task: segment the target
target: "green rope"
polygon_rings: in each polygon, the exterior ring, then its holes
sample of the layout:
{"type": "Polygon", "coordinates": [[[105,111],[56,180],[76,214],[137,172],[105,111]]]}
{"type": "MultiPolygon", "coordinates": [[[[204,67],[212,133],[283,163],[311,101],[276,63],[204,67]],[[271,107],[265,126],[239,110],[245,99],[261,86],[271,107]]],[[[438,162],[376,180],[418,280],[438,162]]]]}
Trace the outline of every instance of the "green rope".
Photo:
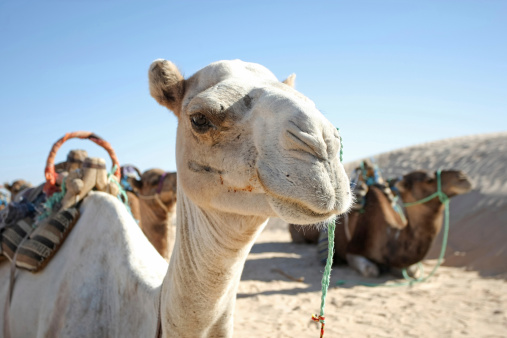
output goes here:
{"type": "Polygon", "coordinates": [[[130,214],[132,215],[132,212],[128,203],[128,197],[126,193],[126,192],[121,185],[117,180],[115,175],[114,174],[117,170],[117,165],[115,164],[112,169],[107,175],[108,181],[113,182],[118,187],[119,191],[116,197],[121,201],[122,201],[125,206],[130,214]]]}
{"type": "MultiPolygon", "coordinates": [[[[443,260],[445,253],[448,239],[449,225],[449,204],[450,200],[448,196],[442,191],[441,186],[441,171],[440,169],[436,171],[437,177],[437,192],[427,197],[415,202],[406,203],[402,204],[407,207],[425,203],[436,197],[438,197],[441,203],[445,206],[444,215],[444,229],[441,250],[437,262],[435,266],[428,276],[424,277],[416,278],[412,278],[408,276],[405,269],[402,271],[404,278],[408,280],[411,283],[419,282],[423,282],[429,279],[436,271],[441,264],[443,260]]],[[[423,265],[418,265],[421,267],[423,265]]]]}
{"type": "MultiPolygon", "coordinates": [[[[449,206],[450,198],[441,190],[441,172],[440,168],[437,172],[437,192],[427,197],[417,201],[402,204],[405,207],[409,207],[420,204],[423,204],[437,197],[438,197],[445,208],[444,211],[444,226],[442,244],[439,256],[436,264],[430,273],[426,277],[413,278],[407,275],[406,268],[402,270],[403,277],[407,280],[405,282],[384,284],[380,283],[357,283],[364,286],[373,287],[382,286],[387,287],[410,286],[416,283],[424,282],[434,275],[437,270],[440,266],[443,260],[447,246],[449,229],[449,206]]],[[[423,274],[423,266],[419,261],[418,265],[422,276],[423,274]]],[[[347,281],[343,280],[339,280],[336,285],[344,285],[347,281]]]]}
{"type": "Polygon", "coordinates": [[[334,250],[334,244],[335,228],[336,226],[334,218],[333,218],[328,225],[328,256],[322,280],[322,291],[321,302],[320,315],[324,317],[325,300],[330,282],[330,276],[332,267],[334,250]]]}
{"type": "MultiPolygon", "coordinates": [[[[50,216],[54,210],[56,205],[60,203],[66,193],[66,177],[64,177],[62,181],[61,188],[60,192],[56,192],[43,203],[43,210],[44,210],[37,220],[39,222],[50,216]]],[[[34,226],[39,223],[35,222],[34,226]]]]}
{"type": "Polygon", "coordinates": [[[392,206],[395,211],[400,217],[402,221],[403,225],[407,223],[407,220],[402,207],[398,204],[399,198],[399,196],[394,196],[392,203],[392,206]]]}
{"type": "MultiPolygon", "coordinates": [[[[325,309],[325,301],[330,283],[330,276],[332,267],[334,250],[334,244],[335,228],[336,226],[334,217],[329,221],[328,228],[328,255],[321,283],[322,285],[321,303],[319,316],[312,315],[312,320],[317,321],[321,323],[321,332],[320,337],[322,338],[324,333],[325,321],[324,311],[325,309]]],[[[339,133],[340,143],[340,162],[343,163],[343,139],[339,133]]],[[[339,132],[339,128],[336,128],[338,132],[339,132]]]]}
{"type": "Polygon", "coordinates": [[[321,327],[321,338],[324,332],[325,318],[325,301],[330,283],[330,276],[333,262],[334,246],[335,228],[336,226],[334,218],[329,221],[328,227],[328,255],[321,283],[322,285],[322,292],[321,299],[320,314],[319,316],[313,315],[312,318],[314,321],[318,321],[322,324],[321,327]]]}
{"type": "MultiPolygon", "coordinates": [[[[340,162],[343,163],[343,142],[341,134],[339,133],[340,143],[340,162]]],[[[339,130],[339,128],[336,128],[338,132],[339,132],[339,130]]]]}

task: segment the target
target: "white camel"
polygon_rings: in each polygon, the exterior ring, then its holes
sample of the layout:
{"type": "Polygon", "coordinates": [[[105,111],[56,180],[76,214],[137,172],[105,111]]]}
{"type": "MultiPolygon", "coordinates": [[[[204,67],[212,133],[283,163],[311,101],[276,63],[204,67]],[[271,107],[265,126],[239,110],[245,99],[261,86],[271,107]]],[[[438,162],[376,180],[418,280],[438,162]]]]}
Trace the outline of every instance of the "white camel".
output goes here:
{"type": "MultiPolygon", "coordinates": [[[[338,157],[340,145],[337,131],[316,108],[313,102],[291,87],[292,77],[285,83],[279,82],[271,72],[262,66],[237,60],[212,63],[185,81],[171,61],[157,60],[151,64],[149,74],[151,95],[161,104],[173,111],[178,118],[177,149],[178,190],[177,195],[177,238],[169,266],[155,250],[119,201],[103,193],[91,193],[81,205],[81,217],[59,252],[42,272],[35,274],[18,270],[8,320],[12,337],[155,337],[159,318],[163,337],[232,337],[233,315],[238,284],[247,255],[270,216],[277,216],[290,223],[311,224],[328,219],[347,210],[351,201],[348,178],[338,157]]],[[[0,299],[6,299],[10,265],[3,263],[0,269],[0,299]]]]}

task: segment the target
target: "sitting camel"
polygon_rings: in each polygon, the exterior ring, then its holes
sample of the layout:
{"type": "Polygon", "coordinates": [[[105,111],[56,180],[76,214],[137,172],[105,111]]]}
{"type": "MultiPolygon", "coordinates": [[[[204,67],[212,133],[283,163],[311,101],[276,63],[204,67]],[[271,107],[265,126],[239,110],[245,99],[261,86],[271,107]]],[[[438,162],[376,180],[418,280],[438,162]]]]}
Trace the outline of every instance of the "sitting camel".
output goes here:
{"type": "Polygon", "coordinates": [[[176,185],[177,178],[176,173],[167,173],[160,169],[151,169],[144,172],[139,179],[130,176],[128,181],[134,192],[127,192],[130,206],[133,215],[135,219],[139,220],[139,225],[148,239],[154,246],[163,258],[168,262],[174,245],[175,235],[174,221],[176,213],[176,185]]]}
{"type": "MultiPolygon", "coordinates": [[[[279,82],[271,72],[262,66],[237,60],[212,63],[186,80],[171,62],[157,59],[151,66],[149,72],[151,95],[161,104],[173,111],[178,119],[176,158],[178,175],[177,204],[177,236],[169,267],[152,246],[119,200],[103,192],[91,192],[79,207],[81,215],[60,251],[43,270],[35,274],[25,271],[18,271],[8,313],[1,305],[0,326],[13,337],[168,337],[232,337],[235,300],[242,271],[249,251],[270,217],[279,217],[285,221],[309,224],[325,221],[347,210],[351,203],[349,180],[339,159],[340,142],[337,130],[317,109],[313,102],[286,84],[279,82]]],[[[0,268],[1,281],[9,281],[10,266],[4,263],[0,268]]],[[[0,284],[0,299],[9,299],[8,282],[0,284]]]]}
{"type": "MultiPolygon", "coordinates": [[[[335,234],[335,258],[347,261],[349,265],[366,277],[375,277],[379,275],[379,268],[393,268],[397,269],[408,268],[422,260],[426,255],[434,239],[442,229],[444,206],[437,196],[425,203],[410,206],[405,208],[406,219],[394,210],[391,201],[380,186],[371,185],[366,194],[365,199],[364,212],[354,211],[348,214],[348,218],[337,220],[335,234]]],[[[439,178],[437,174],[429,174],[423,171],[415,171],[405,175],[399,180],[391,182],[403,202],[408,203],[418,201],[436,192],[439,178]]],[[[463,172],[452,170],[443,170],[440,175],[442,191],[450,198],[471,191],[472,184],[463,172]]],[[[413,275],[415,271],[413,266],[408,272],[413,275]]]]}

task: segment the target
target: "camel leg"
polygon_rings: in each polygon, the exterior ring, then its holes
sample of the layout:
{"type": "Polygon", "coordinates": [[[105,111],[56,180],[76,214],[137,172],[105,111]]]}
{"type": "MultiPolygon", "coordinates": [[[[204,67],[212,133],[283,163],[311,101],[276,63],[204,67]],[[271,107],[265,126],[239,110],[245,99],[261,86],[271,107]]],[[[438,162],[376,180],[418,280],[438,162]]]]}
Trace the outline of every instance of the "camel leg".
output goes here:
{"type": "Polygon", "coordinates": [[[365,277],[379,277],[379,270],[376,264],[372,262],[363,256],[347,253],[346,256],[349,267],[350,266],[356,270],[365,277]]]}

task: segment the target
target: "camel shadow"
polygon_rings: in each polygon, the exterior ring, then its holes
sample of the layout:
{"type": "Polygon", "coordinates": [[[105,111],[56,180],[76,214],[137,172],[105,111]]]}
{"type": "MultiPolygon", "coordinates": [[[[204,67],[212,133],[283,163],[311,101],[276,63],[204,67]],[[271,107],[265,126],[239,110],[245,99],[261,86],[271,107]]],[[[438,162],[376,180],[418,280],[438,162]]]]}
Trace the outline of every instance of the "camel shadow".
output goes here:
{"type": "MultiPolygon", "coordinates": [[[[289,242],[265,242],[254,245],[245,264],[241,281],[258,281],[267,283],[274,282],[280,282],[293,283],[294,287],[280,290],[259,290],[254,285],[252,292],[238,292],[237,298],[247,298],[259,295],[294,295],[303,293],[320,291],[322,287],[321,282],[325,266],[319,262],[317,255],[317,249],[315,245],[296,244],[289,242]]],[[[378,278],[364,278],[345,264],[334,264],[332,270],[330,287],[353,288],[357,286],[368,286],[381,285],[385,283],[399,281],[396,277],[385,273],[378,278]]]]}

